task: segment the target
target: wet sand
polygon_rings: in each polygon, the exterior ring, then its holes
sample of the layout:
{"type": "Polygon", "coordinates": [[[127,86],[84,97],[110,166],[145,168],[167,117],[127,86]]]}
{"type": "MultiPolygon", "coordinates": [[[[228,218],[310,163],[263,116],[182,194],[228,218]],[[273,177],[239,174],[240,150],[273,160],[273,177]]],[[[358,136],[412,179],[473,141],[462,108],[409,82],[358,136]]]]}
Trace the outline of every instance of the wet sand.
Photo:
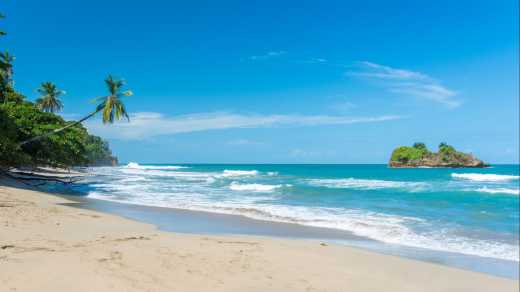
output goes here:
{"type": "Polygon", "coordinates": [[[154,225],[137,222],[114,215],[62,205],[75,203],[69,200],[37,191],[25,189],[11,181],[0,181],[0,290],[7,291],[243,291],[467,291],[518,291],[518,281],[387,255],[383,255],[355,248],[309,240],[295,240],[270,238],[255,236],[224,236],[176,233],[160,231],[154,225]]]}

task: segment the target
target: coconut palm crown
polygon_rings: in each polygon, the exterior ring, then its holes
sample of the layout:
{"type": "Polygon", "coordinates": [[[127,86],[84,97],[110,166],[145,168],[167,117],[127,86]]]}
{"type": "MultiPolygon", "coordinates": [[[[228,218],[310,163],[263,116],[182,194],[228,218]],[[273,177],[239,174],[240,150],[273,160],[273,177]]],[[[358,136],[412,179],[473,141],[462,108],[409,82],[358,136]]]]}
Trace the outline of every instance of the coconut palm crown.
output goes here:
{"type": "Polygon", "coordinates": [[[98,102],[97,111],[102,111],[102,120],[104,124],[108,123],[112,124],[115,120],[119,120],[124,117],[129,121],[129,116],[125,108],[123,101],[123,97],[128,97],[134,94],[129,90],[123,91],[123,86],[125,85],[125,81],[123,80],[114,79],[112,75],[109,75],[105,80],[105,82],[109,92],[109,95],[98,98],[94,100],[98,102]]]}
{"type": "Polygon", "coordinates": [[[72,122],[65,126],[31,138],[20,143],[20,146],[22,146],[60,132],[83,122],[91,118],[101,111],[102,113],[102,122],[105,124],[111,124],[116,120],[118,120],[124,117],[129,121],[129,116],[127,112],[122,99],[133,94],[130,90],[123,91],[122,87],[126,84],[123,80],[114,79],[110,74],[105,80],[109,93],[108,95],[96,98],[94,101],[99,103],[96,107],[95,111],[92,112],[78,121],[72,122]]]}
{"type": "Polygon", "coordinates": [[[42,111],[54,113],[59,111],[63,108],[63,104],[59,97],[65,93],[65,91],[58,89],[54,83],[50,82],[45,82],[40,85],[42,86],[36,90],[42,95],[36,101],[36,106],[42,111]]]}

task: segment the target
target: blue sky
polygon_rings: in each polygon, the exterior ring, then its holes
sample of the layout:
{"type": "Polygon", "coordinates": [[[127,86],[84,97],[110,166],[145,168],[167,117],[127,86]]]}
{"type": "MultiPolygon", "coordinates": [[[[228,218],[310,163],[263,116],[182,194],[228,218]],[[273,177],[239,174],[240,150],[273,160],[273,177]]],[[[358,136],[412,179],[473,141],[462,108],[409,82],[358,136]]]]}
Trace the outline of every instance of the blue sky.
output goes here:
{"type": "Polygon", "coordinates": [[[9,33],[0,43],[17,57],[15,64],[15,86],[32,100],[37,97],[35,90],[41,81],[52,81],[66,91],[64,117],[77,118],[90,112],[94,107],[90,100],[105,93],[103,78],[110,73],[125,79],[135,95],[125,100],[131,115],[131,124],[121,123],[107,127],[95,119],[87,123],[87,128],[109,140],[114,151],[123,162],[266,163],[386,163],[393,147],[423,141],[433,149],[443,140],[464,151],[469,151],[492,163],[519,163],[518,1],[320,1],[189,1],[149,1],[140,4],[127,1],[41,1],[5,0],[0,9],[8,17],[0,24],[9,33]]]}

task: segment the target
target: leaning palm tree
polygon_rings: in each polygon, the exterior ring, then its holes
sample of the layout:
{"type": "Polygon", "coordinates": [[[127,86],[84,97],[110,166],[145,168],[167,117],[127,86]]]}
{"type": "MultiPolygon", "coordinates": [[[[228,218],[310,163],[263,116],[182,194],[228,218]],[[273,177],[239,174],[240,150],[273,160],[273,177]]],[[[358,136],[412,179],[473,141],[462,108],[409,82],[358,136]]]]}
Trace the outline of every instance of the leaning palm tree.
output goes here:
{"type": "Polygon", "coordinates": [[[45,112],[49,112],[54,113],[59,111],[63,108],[63,104],[59,97],[65,93],[65,91],[58,89],[54,83],[50,82],[41,83],[41,87],[36,90],[42,95],[36,101],[36,106],[41,110],[45,112]]]}
{"type": "Polygon", "coordinates": [[[95,99],[98,104],[94,112],[93,112],[81,119],[63,127],[32,138],[22,142],[20,146],[33,142],[57,133],[81,123],[97,114],[97,113],[102,112],[102,121],[104,124],[108,123],[112,124],[116,120],[120,120],[123,116],[129,121],[129,116],[122,101],[123,97],[127,97],[134,94],[129,90],[123,91],[122,87],[125,85],[125,81],[114,79],[110,74],[105,80],[109,93],[107,96],[100,97],[95,99]]]}
{"type": "Polygon", "coordinates": [[[101,97],[95,99],[95,101],[99,102],[96,112],[102,111],[102,120],[104,124],[108,123],[112,124],[114,121],[114,119],[119,120],[124,116],[129,122],[129,117],[122,100],[123,97],[127,97],[133,95],[132,91],[128,90],[122,92],[122,88],[125,84],[125,80],[118,80],[109,75],[105,81],[110,95],[101,97]]]}

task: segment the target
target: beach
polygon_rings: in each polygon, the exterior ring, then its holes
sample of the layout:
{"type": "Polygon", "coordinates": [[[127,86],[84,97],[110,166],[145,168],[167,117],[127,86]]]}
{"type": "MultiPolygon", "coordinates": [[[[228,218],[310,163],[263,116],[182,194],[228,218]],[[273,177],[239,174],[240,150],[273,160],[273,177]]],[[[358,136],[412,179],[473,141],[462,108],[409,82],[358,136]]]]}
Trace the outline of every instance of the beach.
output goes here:
{"type": "Polygon", "coordinates": [[[74,202],[67,199],[27,188],[12,181],[2,180],[0,184],[0,262],[1,268],[0,279],[1,291],[113,291],[347,291],[518,291],[518,281],[449,267],[370,252],[355,248],[316,241],[282,239],[254,236],[220,236],[172,233],[158,230],[155,226],[104,213],[72,207],[74,202]]]}

